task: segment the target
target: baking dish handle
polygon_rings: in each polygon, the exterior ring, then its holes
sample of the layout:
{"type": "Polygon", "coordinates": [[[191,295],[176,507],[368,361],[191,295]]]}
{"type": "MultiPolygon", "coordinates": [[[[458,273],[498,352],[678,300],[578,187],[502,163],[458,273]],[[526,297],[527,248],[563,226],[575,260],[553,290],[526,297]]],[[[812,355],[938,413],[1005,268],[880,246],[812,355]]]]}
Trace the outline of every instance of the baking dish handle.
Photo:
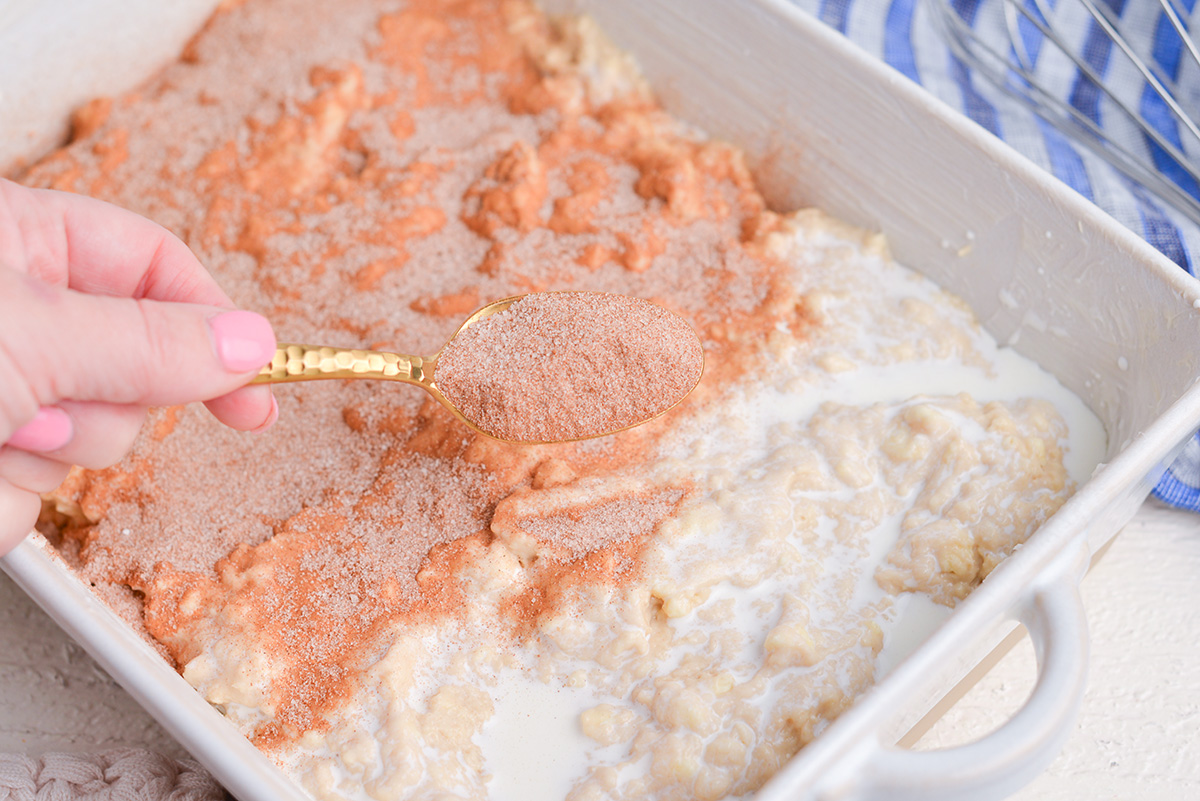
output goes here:
{"type": "Polygon", "coordinates": [[[952,748],[924,751],[905,750],[874,742],[874,752],[864,760],[852,797],[860,801],[946,801],[968,798],[977,801],[1006,798],[1041,773],[1057,755],[1073,729],[1085,688],[1088,656],[1088,632],[1079,585],[1084,571],[1074,554],[1064,553],[1057,564],[1048,568],[1012,613],[1029,631],[1037,657],[1039,672],[1035,687],[1023,707],[999,729],[975,742],[952,748]]]}

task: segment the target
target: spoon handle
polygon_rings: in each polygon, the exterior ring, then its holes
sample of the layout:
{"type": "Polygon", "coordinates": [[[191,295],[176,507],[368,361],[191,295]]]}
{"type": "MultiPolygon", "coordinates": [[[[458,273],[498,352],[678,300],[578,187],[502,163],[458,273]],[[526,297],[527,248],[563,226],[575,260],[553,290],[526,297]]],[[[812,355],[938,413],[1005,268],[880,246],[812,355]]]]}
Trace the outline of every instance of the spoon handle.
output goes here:
{"type": "Polygon", "coordinates": [[[279,343],[272,361],[264,367],[251,383],[276,383],[339,378],[365,378],[425,384],[432,367],[432,360],[411,356],[379,351],[337,348],[325,346],[279,343]]]}

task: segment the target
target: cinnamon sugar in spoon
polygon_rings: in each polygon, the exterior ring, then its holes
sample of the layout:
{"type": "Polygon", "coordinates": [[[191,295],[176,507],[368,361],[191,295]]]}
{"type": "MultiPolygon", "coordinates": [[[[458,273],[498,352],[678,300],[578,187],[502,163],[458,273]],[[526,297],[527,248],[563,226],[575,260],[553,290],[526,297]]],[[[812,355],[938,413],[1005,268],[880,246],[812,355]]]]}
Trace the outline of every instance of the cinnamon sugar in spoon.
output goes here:
{"type": "Polygon", "coordinates": [[[470,316],[438,354],[428,358],[374,351],[281,343],[274,358],[251,383],[276,383],[335,378],[363,378],[398,381],[421,386],[471,428],[496,439],[524,443],[560,442],[602,436],[641,424],[676,406],[697,384],[703,371],[704,351],[692,327],[678,316],[646,300],[607,293],[564,291],[523,295],[492,302],[470,316]]]}

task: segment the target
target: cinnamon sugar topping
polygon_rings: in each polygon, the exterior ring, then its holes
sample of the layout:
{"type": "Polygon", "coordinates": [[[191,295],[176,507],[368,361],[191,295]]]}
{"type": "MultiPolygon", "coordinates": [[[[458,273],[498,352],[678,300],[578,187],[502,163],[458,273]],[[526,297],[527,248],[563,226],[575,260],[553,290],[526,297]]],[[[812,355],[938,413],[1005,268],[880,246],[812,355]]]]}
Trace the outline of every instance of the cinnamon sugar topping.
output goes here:
{"type": "MultiPolygon", "coordinates": [[[[432,354],[448,340],[463,316],[485,299],[535,292],[578,289],[651,299],[693,323],[715,362],[753,349],[753,332],[790,324],[796,304],[787,269],[752,235],[775,226],[736,149],[705,140],[661,110],[625,59],[585,21],[550,22],[525,0],[411,0],[399,7],[303,0],[252,0],[220,11],[188,48],[187,56],[135,95],[91,108],[72,143],[29,170],[25,183],[93,194],[151,217],[184,238],[239,306],[267,313],[281,339],[432,354]]],[[[255,635],[273,655],[275,678],[268,691],[282,710],[261,741],[286,745],[339,706],[358,662],[377,649],[376,632],[399,621],[454,614],[463,570],[469,571],[499,501],[552,475],[566,484],[640,464],[650,455],[675,414],[602,440],[516,447],[474,434],[421,392],[360,382],[275,388],[281,415],[273,430],[252,440],[222,428],[197,407],[158,411],[133,452],[116,468],[76,474],[59,492],[95,523],[70,528],[64,545],[88,580],[146,610],[145,629],[182,667],[217,617],[255,635]],[[200,616],[181,613],[174,599],[192,597],[200,616]],[[294,687],[305,687],[306,704],[282,703],[294,687]]],[[[615,542],[609,530],[588,558],[603,561],[605,548],[618,548],[636,563],[638,536],[615,542]]],[[[563,583],[613,580],[568,559],[559,570],[563,583]]],[[[701,386],[688,406],[703,406],[712,394],[701,386]]]]}

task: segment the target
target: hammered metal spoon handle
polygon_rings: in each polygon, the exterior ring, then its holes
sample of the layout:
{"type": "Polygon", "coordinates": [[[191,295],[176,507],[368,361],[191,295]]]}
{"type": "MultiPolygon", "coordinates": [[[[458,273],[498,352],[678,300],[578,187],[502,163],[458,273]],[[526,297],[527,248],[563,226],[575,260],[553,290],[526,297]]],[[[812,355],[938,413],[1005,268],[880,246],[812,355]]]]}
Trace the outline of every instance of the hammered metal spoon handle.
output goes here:
{"type": "MultiPolygon", "coordinates": [[[[437,355],[425,358],[372,350],[338,348],[326,346],[286,343],[279,343],[274,357],[251,382],[256,384],[297,382],[310,380],[355,378],[388,380],[416,384],[429,391],[461,419],[465,419],[432,382],[437,355]]],[[[515,296],[490,303],[477,311],[464,321],[455,335],[479,320],[505,310],[522,296],[515,296]]]]}
{"type": "Polygon", "coordinates": [[[271,362],[264,367],[251,383],[281,383],[312,380],[354,378],[389,380],[417,384],[428,388],[434,360],[420,357],[377,351],[300,344],[280,343],[271,362]]]}

